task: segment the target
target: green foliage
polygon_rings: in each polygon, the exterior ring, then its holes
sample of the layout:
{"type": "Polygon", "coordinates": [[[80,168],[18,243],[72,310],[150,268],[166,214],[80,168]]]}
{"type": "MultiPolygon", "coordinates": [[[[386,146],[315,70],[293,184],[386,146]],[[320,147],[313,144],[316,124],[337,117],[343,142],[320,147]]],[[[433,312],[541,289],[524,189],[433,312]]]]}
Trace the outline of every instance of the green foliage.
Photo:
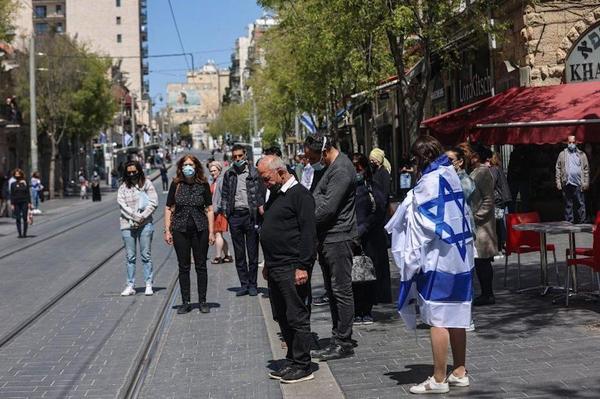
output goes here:
{"type": "MultiPolygon", "coordinates": [[[[36,52],[44,54],[36,57],[36,91],[38,126],[40,132],[47,134],[52,142],[59,143],[66,136],[76,136],[84,141],[95,135],[110,123],[116,111],[116,107],[111,90],[111,84],[107,77],[106,73],[110,66],[108,62],[89,52],[72,39],[65,35],[52,35],[36,39],[36,52]]],[[[17,91],[22,99],[24,113],[29,113],[29,83],[28,68],[18,68],[17,91]]],[[[20,64],[26,66],[29,62],[29,54],[23,54],[20,64]]]]}
{"type": "Polygon", "coordinates": [[[178,128],[181,139],[187,140],[191,140],[192,139],[192,135],[189,122],[179,124],[178,128]]]}
{"type": "Polygon", "coordinates": [[[0,0],[0,41],[10,41],[12,35],[13,29],[13,19],[14,13],[16,9],[17,3],[13,0],[0,0]]]}
{"type": "Polygon", "coordinates": [[[234,136],[242,136],[244,140],[248,140],[250,136],[251,126],[251,104],[247,102],[243,104],[237,104],[233,103],[224,106],[216,119],[209,124],[209,131],[212,136],[215,137],[223,136],[228,133],[234,136]]]}

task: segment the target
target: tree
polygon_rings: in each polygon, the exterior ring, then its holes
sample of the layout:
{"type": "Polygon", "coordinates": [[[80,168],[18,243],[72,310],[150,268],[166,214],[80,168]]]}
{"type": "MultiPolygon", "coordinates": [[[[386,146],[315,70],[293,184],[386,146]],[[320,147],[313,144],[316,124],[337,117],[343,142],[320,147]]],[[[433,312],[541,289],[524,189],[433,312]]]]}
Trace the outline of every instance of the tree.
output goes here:
{"type": "Polygon", "coordinates": [[[13,17],[16,6],[15,0],[0,0],[0,41],[10,41],[13,35],[13,17]]]}
{"type": "MultiPolygon", "coordinates": [[[[116,111],[116,107],[107,75],[110,63],[89,52],[74,40],[65,35],[49,35],[37,39],[36,51],[42,53],[37,62],[38,69],[36,73],[37,107],[38,128],[48,139],[51,145],[51,151],[49,177],[50,198],[55,197],[57,164],[59,157],[59,145],[65,137],[76,137],[83,141],[88,140],[101,129],[109,125],[116,111]]],[[[23,100],[23,110],[28,113],[30,104],[28,100],[29,84],[28,68],[19,68],[17,79],[17,91],[23,100]]],[[[27,65],[29,54],[24,54],[20,65],[27,65]]]]}
{"type": "MultiPolygon", "coordinates": [[[[436,59],[451,61],[461,36],[483,34],[479,36],[487,40],[486,33],[492,32],[488,17],[499,0],[472,2],[467,8],[462,7],[464,0],[301,0],[293,2],[285,0],[261,0],[260,4],[275,11],[280,19],[280,25],[266,36],[273,36],[275,45],[266,44],[266,51],[281,51],[283,67],[287,64],[289,86],[301,109],[332,118],[336,109],[341,107],[350,94],[365,91],[369,97],[380,81],[395,74],[399,80],[397,100],[400,130],[404,133],[404,145],[415,138],[421,121],[432,72],[432,65],[436,59]]],[[[283,74],[270,74],[268,78],[277,81],[283,74]]],[[[446,67],[452,68],[452,62],[445,62],[446,67]]],[[[501,30],[502,26],[497,24],[496,29],[501,30]]]]}
{"type": "Polygon", "coordinates": [[[252,110],[250,102],[247,102],[243,104],[232,103],[228,105],[224,105],[216,119],[210,122],[209,127],[210,134],[215,138],[229,134],[236,136],[240,136],[245,140],[249,140],[251,129],[252,131],[251,118],[251,112],[252,110]]]}

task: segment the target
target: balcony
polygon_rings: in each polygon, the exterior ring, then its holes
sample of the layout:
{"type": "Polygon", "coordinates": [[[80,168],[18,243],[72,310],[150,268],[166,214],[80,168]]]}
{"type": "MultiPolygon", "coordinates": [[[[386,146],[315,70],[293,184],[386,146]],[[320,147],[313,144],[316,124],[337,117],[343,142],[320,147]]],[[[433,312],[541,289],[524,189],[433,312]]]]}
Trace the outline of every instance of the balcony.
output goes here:
{"type": "Polygon", "coordinates": [[[150,90],[149,89],[149,81],[145,80],[143,82],[142,89],[143,93],[148,94],[150,90]]]}
{"type": "Polygon", "coordinates": [[[141,47],[141,58],[148,58],[148,46],[146,45],[141,47]]]}
{"type": "Polygon", "coordinates": [[[149,65],[147,61],[146,61],[142,63],[142,74],[145,75],[149,75],[149,65]]]}

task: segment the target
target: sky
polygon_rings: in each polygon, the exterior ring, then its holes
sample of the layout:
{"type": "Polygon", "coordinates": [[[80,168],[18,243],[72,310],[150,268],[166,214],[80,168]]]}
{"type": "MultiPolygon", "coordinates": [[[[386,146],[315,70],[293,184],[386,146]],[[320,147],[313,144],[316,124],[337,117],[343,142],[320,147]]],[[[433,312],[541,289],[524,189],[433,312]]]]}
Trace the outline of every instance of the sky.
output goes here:
{"type": "MultiPolygon", "coordinates": [[[[199,68],[210,59],[215,61],[220,68],[228,68],[235,42],[238,37],[247,35],[247,25],[263,15],[263,11],[254,0],[171,0],[178,26],[180,30],[185,51],[193,53],[195,68],[199,68]]],[[[182,53],[169,7],[168,0],[148,0],[149,55],[182,53]]],[[[166,102],[166,84],[173,82],[184,82],[187,68],[184,57],[174,57],[170,58],[149,58],[150,73],[149,77],[151,95],[156,106],[155,110],[162,108],[166,102]],[[162,95],[163,103],[159,101],[162,95]]],[[[188,55],[188,62],[191,66],[191,60],[188,55]]]]}

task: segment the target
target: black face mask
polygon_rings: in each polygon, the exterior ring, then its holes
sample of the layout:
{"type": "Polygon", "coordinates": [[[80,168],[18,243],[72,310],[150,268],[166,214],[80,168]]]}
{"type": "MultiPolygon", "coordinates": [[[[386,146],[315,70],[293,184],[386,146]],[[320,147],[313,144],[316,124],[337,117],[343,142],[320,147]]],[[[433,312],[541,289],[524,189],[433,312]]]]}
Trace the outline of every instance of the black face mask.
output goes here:
{"type": "Polygon", "coordinates": [[[128,174],[127,177],[127,179],[132,182],[137,182],[139,179],[139,173],[135,172],[137,173],[128,174]]]}

